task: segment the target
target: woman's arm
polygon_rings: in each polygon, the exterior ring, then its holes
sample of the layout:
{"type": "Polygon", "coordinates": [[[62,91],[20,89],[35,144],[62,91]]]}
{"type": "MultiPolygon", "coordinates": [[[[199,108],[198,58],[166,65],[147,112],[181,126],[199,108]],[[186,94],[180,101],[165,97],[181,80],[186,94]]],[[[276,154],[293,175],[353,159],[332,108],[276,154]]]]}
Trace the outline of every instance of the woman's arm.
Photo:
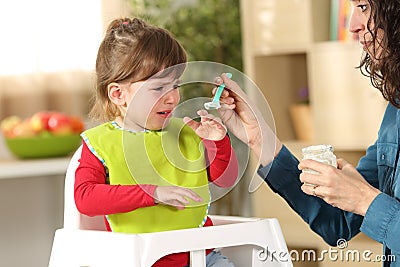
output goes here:
{"type": "Polygon", "coordinates": [[[90,151],[86,144],[83,142],[82,152],[80,162],[75,174],[75,178],[74,193],[76,205],[79,211],[84,214],[90,216],[104,215],[131,211],[141,207],[147,207],[155,205],[153,196],[156,186],[152,185],[112,185],[106,184],[106,173],[103,164],[90,151]]]}
{"type": "MultiPolygon", "coordinates": [[[[359,215],[341,210],[328,204],[322,199],[318,197],[305,194],[300,187],[304,184],[299,179],[301,172],[298,168],[299,161],[290,152],[284,145],[272,163],[259,169],[258,173],[267,182],[274,192],[278,193],[299,216],[309,225],[311,229],[319,235],[330,245],[335,246],[338,239],[343,238],[348,240],[360,232],[360,226],[364,217],[359,215]]],[[[260,206],[264,203],[258,203],[260,206]]]]}
{"type": "Polygon", "coordinates": [[[373,239],[385,245],[392,250],[395,254],[400,254],[400,244],[399,240],[400,232],[400,201],[384,193],[380,193],[374,200],[369,207],[367,211],[363,222],[360,229],[364,233],[373,239]]]}
{"type": "MultiPolygon", "coordinates": [[[[397,239],[400,235],[400,202],[399,200],[384,193],[380,193],[372,202],[367,210],[361,227],[361,231],[373,239],[384,244],[394,252],[398,254],[400,253],[400,244],[397,239]]],[[[376,145],[370,147],[367,152],[366,156],[361,159],[357,167],[357,169],[371,185],[378,188],[378,180],[371,177],[378,177],[377,170],[371,169],[374,161],[376,166],[377,157],[376,159],[377,151],[376,145]],[[375,154],[375,158],[371,157],[375,154]]],[[[400,180],[400,174],[393,178],[396,180],[400,180]]]]}

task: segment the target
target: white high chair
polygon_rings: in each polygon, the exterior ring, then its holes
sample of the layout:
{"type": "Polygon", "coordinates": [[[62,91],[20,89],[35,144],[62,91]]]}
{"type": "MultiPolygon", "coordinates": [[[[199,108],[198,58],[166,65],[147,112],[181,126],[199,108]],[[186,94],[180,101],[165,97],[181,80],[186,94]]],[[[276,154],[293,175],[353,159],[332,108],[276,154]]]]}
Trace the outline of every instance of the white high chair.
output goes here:
{"type": "Polygon", "coordinates": [[[236,267],[293,266],[278,221],[274,219],[247,218],[230,216],[210,216],[215,226],[199,228],[140,234],[129,234],[115,233],[106,231],[103,216],[89,217],[79,213],[75,205],[73,194],[75,172],[81,152],[81,146],[73,156],[67,170],[65,184],[64,228],[56,230],[49,263],[49,267],[149,267],[162,257],[172,253],[190,251],[190,267],[205,267],[205,250],[209,248],[221,248],[221,252],[225,255],[234,263],[236,267]]]}

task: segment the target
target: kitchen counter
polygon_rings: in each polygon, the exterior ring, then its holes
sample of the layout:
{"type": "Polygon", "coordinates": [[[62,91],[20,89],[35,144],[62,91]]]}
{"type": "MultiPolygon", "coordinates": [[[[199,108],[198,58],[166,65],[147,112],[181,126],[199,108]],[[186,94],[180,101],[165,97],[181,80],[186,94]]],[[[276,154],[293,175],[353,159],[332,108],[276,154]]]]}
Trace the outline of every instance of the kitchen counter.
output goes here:
{"type": "Polygon", "coordinates": [[[64,189],[64,182],[66,170],[70,160],[70,156],[66,157],[22,160],[16,158],[9,152],[0,135],[0,208],[2,219],[2,226],[0,230],[0,266],[11,266],[20,267],[24,266],[37,267],[47,266],[52,245],[55,230],[62,227],[63,223],[64,189]]]}
{"type": "Polygon", "coordinates": [[[32,177],[42,177],[47,176],[60,175],[64,176],[69,162],[72,155],[71,156],[55,158],[33,159],[28,159],[24,160],[14,157],[9,151],[5,144],[1,134],[0,135],[0,180],[3,179],[23,178],[32,177]]]}
{"type": "Polygon", "coordinates": [[[67,169],[70,157],[64,157],[60,158],[56,158],[36,159],[23,160],[14,158],[6,158],[0,159],[0,179],[7,179],[46,176],[59,175],[64,175],[67,169]]]}

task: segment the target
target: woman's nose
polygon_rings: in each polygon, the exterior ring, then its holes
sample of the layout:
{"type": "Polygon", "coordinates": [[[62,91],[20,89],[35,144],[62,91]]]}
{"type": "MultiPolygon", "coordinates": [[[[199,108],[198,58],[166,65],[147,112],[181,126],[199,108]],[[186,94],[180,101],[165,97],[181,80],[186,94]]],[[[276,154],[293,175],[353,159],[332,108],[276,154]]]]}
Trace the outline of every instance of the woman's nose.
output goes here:
{"type": "Polygon", "coordinates": [[[366,28],[366,24],[365,26],[366,21],[359,15],[353,10],[353,11],[350,17],[349,30],[353,35],[353,37],[358,37],[360,33],[364,32],[366,28]]]}

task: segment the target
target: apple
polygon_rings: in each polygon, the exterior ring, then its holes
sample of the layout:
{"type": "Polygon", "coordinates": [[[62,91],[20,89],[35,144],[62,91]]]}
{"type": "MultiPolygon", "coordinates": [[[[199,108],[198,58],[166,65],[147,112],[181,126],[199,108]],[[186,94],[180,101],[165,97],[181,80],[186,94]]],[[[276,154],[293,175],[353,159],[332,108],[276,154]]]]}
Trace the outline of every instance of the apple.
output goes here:
{"type": "Polygon", "coordinates": [[[61,112],[53,111],[42,111],[34,114],[30,117],[24,120],[17,116],[11,116],[7,117],[0,122],[0,129],[6,138],[41,136],[61,135],[80,134],[84,129],[84,124],[81,118],[77,116],[71,116],[61,112]]]}
{"type": "Polygon", "coordinates": [[[40,133],[49,130],[48,126],[48,122],[50,118],[54,113],[55,112],[47,111],[41,111],[43,112],[38,112],[31,116],[30,120],[29,118],[29,123],[31,127],[35,132],[40,133]]]}
{"type": "Polygon", "coordinates": [[[11,133],[9,137],[15,138],[24,137],[32,137],[37,135],[37,133],[31,128],[30,124],[29,119],[26,119],[12,128],[11,133]]]}
{"type": "Polygon", "coordinates": [[[8,137],[12,137],[14,135],[13,130],[16,126],[22,123],[22,119],[20,117],[16,116],[10,116],[3,119],[0,124],[0,128],[4,135],[4,136],[8,137]]]}
{"type": "Polygon", "coordinates": [[[79,134],[84,131],[84,124],[80,117],[74,116],[70,116],[70,122],[72,129],[74,133],[79,133],[79,134]]]}
{"type": "Polygon", "coordinates": [[[66,135],[74,133],[74,131],[71,123],[70,116],[67,115],[59,112],[55,112],[57,113],[54,113],[49,117],[47,126],[49,131],[53,134],[56,135],[66,135]]]}

